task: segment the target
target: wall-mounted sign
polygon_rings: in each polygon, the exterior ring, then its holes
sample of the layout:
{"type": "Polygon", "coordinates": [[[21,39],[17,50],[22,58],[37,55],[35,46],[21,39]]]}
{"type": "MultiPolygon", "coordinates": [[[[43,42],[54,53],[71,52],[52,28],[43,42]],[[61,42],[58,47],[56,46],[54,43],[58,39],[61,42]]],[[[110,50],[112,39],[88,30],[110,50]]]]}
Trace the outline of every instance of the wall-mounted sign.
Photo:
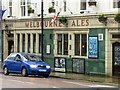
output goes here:
{"type": "Polygon", "coordinates": [[[55,57],[54,60],[55,71],[62,72],[66,72],[66,59],[62,57],[55,57]]]}
{"type": "Polygon", "coordinates": [[[50,45],[47,45],[46,48],[46,53],[49,54],[50,54],[50,45]]]}
{"type": "Polygon", "coordinates": [[[91,58],[98,58],[98,37],[94,37],[90,36],[89,38],[88,36],[88,57],[91,58]]]}
{"type": "Polygon", "coordinates": [[[103,34],[98,34],[98,39],[99,41],[103,41],[103,34]]]}

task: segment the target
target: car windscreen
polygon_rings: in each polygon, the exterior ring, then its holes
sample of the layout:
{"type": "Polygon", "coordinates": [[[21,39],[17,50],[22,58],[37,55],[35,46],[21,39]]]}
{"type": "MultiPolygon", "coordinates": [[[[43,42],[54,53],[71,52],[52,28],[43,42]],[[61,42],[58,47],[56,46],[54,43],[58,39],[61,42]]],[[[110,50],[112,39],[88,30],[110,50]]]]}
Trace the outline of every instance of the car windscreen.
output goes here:
{"type": "Polygon", "coordinates": [[[36,55],[24,55],[24,57],[26,60],[35,61],[42,61],[40,57],[36,55]]]}

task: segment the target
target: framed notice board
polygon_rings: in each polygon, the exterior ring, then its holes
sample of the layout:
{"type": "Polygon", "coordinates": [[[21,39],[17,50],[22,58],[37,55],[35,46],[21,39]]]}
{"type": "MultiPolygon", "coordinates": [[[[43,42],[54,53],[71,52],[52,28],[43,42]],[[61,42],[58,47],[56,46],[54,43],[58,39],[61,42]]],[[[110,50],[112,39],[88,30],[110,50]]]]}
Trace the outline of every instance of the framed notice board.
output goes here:
{"type": "Polygon", "coordinates": [[[99,52],[98,45],[98,37],[96,36],[89,36],[88,39],[88,58],[90,58],[97,59],[98,57],[98,50],[99,52]]]}
{"type": "Polygon", "coordinates": [[[55,71],[62,72],[66,72],[66,58],[60,57],[55,57],[54,59],[54,63],[55,71]]]}
{"type": "Polygon", "coordinates": [[[85,73],[85,59],[83,58],[72,58],[73,65],[72,63],[73,67],[73,72],[78,73],[85,73]]]}

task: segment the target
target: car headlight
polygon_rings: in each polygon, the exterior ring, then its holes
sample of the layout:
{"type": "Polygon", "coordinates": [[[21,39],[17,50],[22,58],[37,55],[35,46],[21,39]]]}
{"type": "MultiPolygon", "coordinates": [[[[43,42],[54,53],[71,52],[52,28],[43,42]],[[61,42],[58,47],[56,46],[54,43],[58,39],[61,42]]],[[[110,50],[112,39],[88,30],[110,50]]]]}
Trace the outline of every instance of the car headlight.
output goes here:
{"type": "Polygon", "coordinates": [[[49,69],[50,67],[51,66],[47,66],[45,67],[49,69]]]}
{"type": "Polygon", "coordinates": [[[30,65],[31,68],[37,68],[37,65],[30,65]]]}

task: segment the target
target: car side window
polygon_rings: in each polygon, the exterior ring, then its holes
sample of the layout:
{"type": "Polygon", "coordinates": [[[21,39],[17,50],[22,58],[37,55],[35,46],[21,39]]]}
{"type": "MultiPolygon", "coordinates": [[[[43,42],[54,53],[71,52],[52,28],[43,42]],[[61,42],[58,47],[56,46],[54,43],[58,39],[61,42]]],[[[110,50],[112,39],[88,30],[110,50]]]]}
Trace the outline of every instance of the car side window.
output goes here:
{"type": "Polygon", "coordinates": [[[17,55],[16,57],[16,61],[20,61],[21,59],[20,55],[17,55]]]}

